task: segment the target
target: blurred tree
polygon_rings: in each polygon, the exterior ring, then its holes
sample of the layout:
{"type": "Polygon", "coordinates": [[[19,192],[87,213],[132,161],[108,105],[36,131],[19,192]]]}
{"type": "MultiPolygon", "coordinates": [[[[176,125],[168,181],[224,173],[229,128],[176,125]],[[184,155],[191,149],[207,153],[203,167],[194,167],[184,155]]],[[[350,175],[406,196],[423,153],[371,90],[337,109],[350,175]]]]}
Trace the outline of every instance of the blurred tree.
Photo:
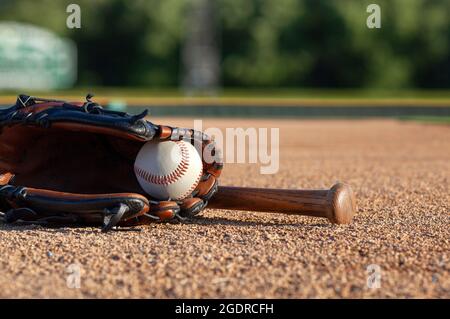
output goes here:
{"type": "MultiPolygon", "coordinates": [[[[367,15],[366,8],[372,0],[216,0],[217,15],[220,22],[220,47],[222,83],[226,86],[296,87],[429,88],[450,88],[450,0],[376,0],[382,11],[382,29],[368,29],[366,25],[367,15]]],[[[191,0],[95,0],[78,0],[82,13],[82,28],[70,30],[66,26],[66,7],[73,1],[35,0],[0,0],[0,19],[22,21],[48,28],[61,35],[72,38],[77,43],[79,52],[79,85],[164,86],[177,86],[181,82],[182,60],[181,48],[190,25],[186,18],[191,0]]]]}
{"type": "Polygon", "coordinates": [[[186,92],[193,92],[199,90],[206,92],[214,93],[218,88],[220,79],[219,30],[217,19],[216,0],[191,0],[191,5],[187,15],[186,32],[182,52],[183,72],[182,84],[186,92]]]}

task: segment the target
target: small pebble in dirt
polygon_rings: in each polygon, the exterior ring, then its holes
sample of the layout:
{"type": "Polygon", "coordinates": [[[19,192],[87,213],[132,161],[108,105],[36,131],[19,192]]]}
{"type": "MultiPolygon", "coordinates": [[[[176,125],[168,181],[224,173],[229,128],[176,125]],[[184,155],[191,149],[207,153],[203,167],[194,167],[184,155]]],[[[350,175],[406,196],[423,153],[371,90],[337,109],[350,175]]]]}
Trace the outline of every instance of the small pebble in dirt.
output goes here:
{"type": "Polygon", "coordinates": [[[432,277],[432,281],[433,283],[437,283],[439,280],[439,278],[437,274],[433,274],[432,277]]]}
{"type": "Polygon", "coordinates": [[[53,253],[50,251],[47,252],[47,257],[52,258],[53,257],[53,253]]]}

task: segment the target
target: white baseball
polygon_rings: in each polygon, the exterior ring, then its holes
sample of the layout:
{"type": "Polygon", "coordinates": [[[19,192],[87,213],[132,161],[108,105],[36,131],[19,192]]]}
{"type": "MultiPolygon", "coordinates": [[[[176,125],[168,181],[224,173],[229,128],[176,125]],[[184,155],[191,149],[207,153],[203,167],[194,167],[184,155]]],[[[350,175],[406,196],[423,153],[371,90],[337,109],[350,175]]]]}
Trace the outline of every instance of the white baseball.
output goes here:
{"type": "Polygon", "coordinates": [[[135,174],[140,185],[146,193],[156,199],[163,200],[180,200],[185,198],[195,190],[202,176],[203,170],[203,164],[200,155],[193,145],[184,141],[173,141],[155,142],[149,141],[142,147],[137,156],[134,167],[135,174]]]}

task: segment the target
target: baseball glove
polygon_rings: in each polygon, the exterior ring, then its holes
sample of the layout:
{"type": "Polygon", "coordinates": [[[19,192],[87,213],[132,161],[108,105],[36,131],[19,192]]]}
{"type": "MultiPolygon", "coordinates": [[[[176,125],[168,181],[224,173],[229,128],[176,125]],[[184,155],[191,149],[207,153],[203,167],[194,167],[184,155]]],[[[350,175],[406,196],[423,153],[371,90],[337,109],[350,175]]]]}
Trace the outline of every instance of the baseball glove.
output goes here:
{"type": "Polygon", "coordinates": [[[133,226],[158,221],[188,218],[201,212],[218,189],[218,181],[223,165],[220,159],[206,163],[203,159],[203,176],[198,186],[188,198],[181,201],[159,201],[146,194],[140,186],[134,174],[134,161],[142,145],[148,141],[184,140],[208,149],[215,159],[219,158],[214,142],[202,132],[192,130],[154,124],[145,120],[147,111],[137,115],[108,110],[91,101],[92,96],[88,95],[85,102],[68,103],[64,101],[43,99],[20,94],[15,105],[0,111],[0,219],[6,223],[20,222],[46,225],[51,224],[77,224],[100,225],[105,232],[116,226],[133,226]]]}

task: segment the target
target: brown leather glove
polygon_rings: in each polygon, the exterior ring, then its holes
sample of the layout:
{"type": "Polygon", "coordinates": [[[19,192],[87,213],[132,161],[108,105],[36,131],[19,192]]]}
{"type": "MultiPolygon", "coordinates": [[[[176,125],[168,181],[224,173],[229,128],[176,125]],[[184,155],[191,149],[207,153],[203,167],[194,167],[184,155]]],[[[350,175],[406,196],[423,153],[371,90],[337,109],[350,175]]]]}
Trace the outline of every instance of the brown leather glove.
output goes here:
{"type": "Polygon", "coordinates": [[[0,110],[0,212],[0,218],[7,223],[17,222],[43,224],[102,224],[102,230],[107,231],[116,226],[132,226],[158,221],[188,218],[201,212],[206,206],[210,198],[217,192],[219,176],[223,167],[220,159],[208,163],[203,161],[203,176],[198,186],[189,197],[181,201],[158,201],[144,192],[138,183],[133,170],[134,161],[142,145],[148,141],[184,140],[192,143],[196,141],[213,154],[217,151],[214,142],[202,132],[154,124],[145,120],[146,112],[134,116],[127,113],[106,110],[90,100],[91,96],[87,97],[86,102],[69,103],[64,101],[42,99],[20,94],[15,105],[7,109],[0,110]]]}

